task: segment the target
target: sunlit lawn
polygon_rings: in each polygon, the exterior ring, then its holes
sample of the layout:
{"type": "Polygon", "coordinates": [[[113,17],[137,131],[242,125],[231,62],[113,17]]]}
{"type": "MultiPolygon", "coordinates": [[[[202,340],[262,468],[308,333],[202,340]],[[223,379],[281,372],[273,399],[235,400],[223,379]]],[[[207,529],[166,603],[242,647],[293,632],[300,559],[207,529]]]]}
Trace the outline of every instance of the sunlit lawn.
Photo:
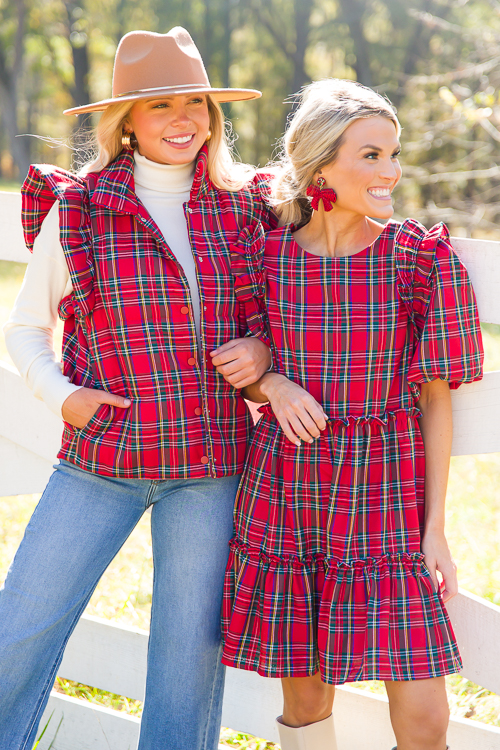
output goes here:
{"type": "Polygon", "coordinates": [[[13,192],[19,192],[21,185],[19,181],[15,180],[8,180],[2,178],[0,181],[0,191],[13,192]]]}
{"type": "MultiPolygon", "coordinates": [[[[456,457],[452,460],[447,507],[447,532],[449,541],[459,568],[460,582],[463,587],[500,605],[500,453],[469,457],[456,457]]],[[[147,630],[151,603],[152,561],[149,517],[146,513],[103,577],[88,606],[87,613],[147,630]]],[[[494,695],[458,676],[448,678],[451,711],[455,716],[466,717],[500,726],[500,696],[494,695]]],[[[39,496],[19,496],[10,498],[0,498],[0,581],[4,577],[9,563],[21,538],[25,526],[39,496]]],[[[141,703],[59,679],[56,690],[138,715],[142,708],[141,703]]],[[[6,321],[22,279],[24,265],[0,262],[0,326],[6,321]]],[[[500,369],[500,326],[483,326],[487,370],[500,369]]],[[[269,750],[278,746],[229,730],[223,730],[220,741],[238,750],[269,750]]],[[[382,692],[384,687],[380,682],[358,684],[359,689],[382,692]]],[[[3,339],[0,335],[0,359],[10,362],[3,339]]]]}

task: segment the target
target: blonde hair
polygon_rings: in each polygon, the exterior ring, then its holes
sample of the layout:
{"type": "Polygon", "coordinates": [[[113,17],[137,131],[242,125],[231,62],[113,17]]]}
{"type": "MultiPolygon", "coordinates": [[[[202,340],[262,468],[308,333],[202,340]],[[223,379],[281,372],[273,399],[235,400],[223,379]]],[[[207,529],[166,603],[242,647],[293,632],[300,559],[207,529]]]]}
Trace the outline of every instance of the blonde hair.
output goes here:
{"type": "MultiPolygon", "coordinates": [[[[209,177],[216,187],[230,191],[238,191],[255,175],[255,169],[249,165],[236,161],[233,148],[234,138],[232,134],[231,124],[225,120],[224,112],[218,103],[207,94],[207,100],[210,122],[211,137],[207,144],[207,164],[209,177]]],[[[95,131],[94,141],[97,154],[93,159],[85,164],[78,174],[83,175],[96,171],[100,171],[110,164],[123,150],[122,139],[124,125],[132,108],[134,102],[124,102],[110,105],[103,113],[95,131]]]]}
{"type": "Polygon", "coordinates": [[[395,111],[389,101],[370,89],[356,82],[337,79],[326,79],[307,85],[300,93],[300,105],[291,118],[286,132],[281,141],[281,157],[278,162],[279,172],[272,184],[272,202],[282,224],[292,223],[298,226],[308,222],[312,213],[311,204],[306,192],[316,172],[334,161],[343,142],[344,133],[351,123],[359,119],[380,116],[390,119],[395,125],[398,137],[401,130],[395,111]]]}

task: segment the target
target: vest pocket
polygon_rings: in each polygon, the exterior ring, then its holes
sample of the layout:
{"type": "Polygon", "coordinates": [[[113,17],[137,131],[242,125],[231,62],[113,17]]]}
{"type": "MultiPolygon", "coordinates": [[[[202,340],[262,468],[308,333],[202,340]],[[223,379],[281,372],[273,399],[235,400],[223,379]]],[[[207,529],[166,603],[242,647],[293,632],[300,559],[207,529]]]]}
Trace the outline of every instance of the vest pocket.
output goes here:
{"type": "Polygon", "coordinates": [[[100,404],[97,410],[84,427],[75,430],[76,435],[79,437],[83,436],[88,437],[102,433],[110,425],[113,420],[115,412],[115,408],[105,402],[104,404],[100,404]]]}

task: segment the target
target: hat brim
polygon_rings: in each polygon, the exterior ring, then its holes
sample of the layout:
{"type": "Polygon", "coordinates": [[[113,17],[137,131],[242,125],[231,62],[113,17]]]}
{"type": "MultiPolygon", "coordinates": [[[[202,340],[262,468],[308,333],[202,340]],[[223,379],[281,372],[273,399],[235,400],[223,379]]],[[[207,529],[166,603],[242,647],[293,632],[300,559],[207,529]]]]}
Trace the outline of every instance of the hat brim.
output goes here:
{"type": "Polygon", "coordinates": [[[125,102],[136,101],[144,99],[152,99],[180,95],[185,95],[197,93],[211,94],[209,95],[219,103],[250,100],[262,97],[262,92],[250,89],[217,88],[199,87],[192,87],[171,87],[138,91],[110,98],[99,102],[68,109],[62,113],[66,115],[76,115],[86,113],[104,111],[111,105],[125,102]]]}

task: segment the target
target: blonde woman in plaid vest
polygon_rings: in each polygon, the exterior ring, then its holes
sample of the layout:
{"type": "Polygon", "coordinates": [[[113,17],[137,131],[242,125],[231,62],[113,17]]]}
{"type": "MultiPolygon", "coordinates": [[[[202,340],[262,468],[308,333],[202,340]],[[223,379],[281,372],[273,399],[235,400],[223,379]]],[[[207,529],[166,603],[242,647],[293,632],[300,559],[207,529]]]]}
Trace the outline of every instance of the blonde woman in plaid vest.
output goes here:
{"type": "Polygon", "coordinates": [[[457,592],[457,576],[444,533],[444,508],[451,443],[451,389],[482,377],[482,345],[474,294],[465,269],[454,252],[443,224],[428,232],[412,218],[400,224],[390,220],[393,213],[391,194],[399,180],[400,125],[387,100],[354,82],[327,80],[307,86],[284,139],[285,153],[273,193],[283,227],[266,233],[260,225],[244,230],[232,252],[237,295],[245,306],[250,325],[257,331],[267,313],[276,370],[246,390],[250,399],[267,403],[253,435],[237,501],[224,608],[224,663],[282,679],[285,706],[278,725],[282,750],[334,750],[336,746],[332,712],[335,684],[375,679],[385,680],[398,750],[445,750],[448,713],[444,676],[461,670],[460,656],[444,603],[457,592]]]}
{"type": "Polygon", "coordinates": [[[252,424],[239,389],[257,380],[270,367],[271,357],[266,342],[250,336],[234,292],[229,247],[246,225],[259,220],[269,229],[275,222],[258,179],[233,163],[224,132],[224,118],[218,102],[256,98],[259,91],[211,88],[198,51],[186,30],[177,28],[164,35],[133,31],[121,40],[115,61],[112,98],[67,113],[103,111],[97,130],[98,157],[77,176],[51,166],[33,166],[23,187],[23,223],[27,245],[34,252],[23,287],[5,331],[10,353],[28,384],[65,421],[59,462],[27,528],[0,595],[0,747],[4,750],[29,750],[36,739],[37,729],[68,639],[102,575],[147,508],[151,508],[154,578],[147,683],[139,750],[213,750],[218,746],[224,674],[220,659],[220,606],[234,499],[252,424]],[[64,322],[62,371],[53,359],[52,334],[58,314],[64,322]]]}

